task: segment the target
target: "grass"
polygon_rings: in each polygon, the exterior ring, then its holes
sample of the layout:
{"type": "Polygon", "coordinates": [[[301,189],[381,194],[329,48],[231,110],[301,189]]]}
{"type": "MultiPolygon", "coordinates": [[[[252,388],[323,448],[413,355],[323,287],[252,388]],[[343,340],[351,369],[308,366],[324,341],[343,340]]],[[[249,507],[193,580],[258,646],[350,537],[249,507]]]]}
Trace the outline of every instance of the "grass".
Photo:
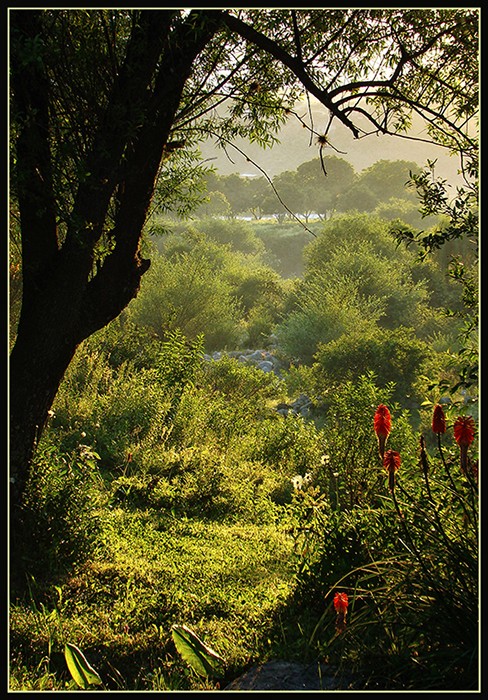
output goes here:
{"type": "Polygon", "coordinates": [[[151,510],[132,512],[117,508],[103,513],[103,536],[93,557],[66,579],[55,598],[53,591],[47,593],[50,602],[36,603],[35,582],[30,601],[12,606],[11,620],[17,656],[12,669],[12,689],[41,689],[47,674],[58,690],[71,684],[61,656],[62,644],[67,640],[80,647],[95,666],[108,688],[155,689],[194,689],[214,688],[227,679],[203,680],[182,664],[172,644],[171,625],[186,624],[226,660],[225,674],[229,680],[263,655],[277,653],[275,633],[269,623],[279,612],[293,592],[292,539],[274,525],[233,524],[177,518],[151,510]],[[21,669],[27,665],[39,669],[38,676],[27,681],[21,669]]]}

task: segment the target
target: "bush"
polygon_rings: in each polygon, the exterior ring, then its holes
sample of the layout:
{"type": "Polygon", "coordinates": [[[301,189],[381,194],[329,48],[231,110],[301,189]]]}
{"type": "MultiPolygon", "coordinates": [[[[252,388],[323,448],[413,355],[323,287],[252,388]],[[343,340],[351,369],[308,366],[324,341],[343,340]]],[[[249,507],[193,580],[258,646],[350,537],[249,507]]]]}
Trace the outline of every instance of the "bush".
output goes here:
{"type": "Polygon", "coordinates": [[[320,346],[316,354],[314,368],[322,378],[323,385],[358,381],[361,375],[371,372],[376,375],[378,386],[384,388],[390,384],[395,384],[392,399],[405,407],[418,404],[421,397],[416,394],[418,377],[421,372],[423,362],[431,353],[427,344],[417,338],[413,329],[401,327],[388,331],[372,327],[366,329],[353,329],[347,334],[320,346]]]}
{"type": "Polygon", "coordinates": [[[132,319],[136,325],[148,327],[162,339],[167,339],[173,331],[179,330],[190,339],[194,339],[203,334],[205,338],[205,346],[208,351],[235,347],[239,344],[242,333],[240,326],[241,312],[233,294],[232,286],[224,279],[219,264],[213,261],[198,248],[169,260],[158,256],[153,259],[151,267],[144,279],[138,297],[132,301],[128,308],[132,319]]]}
{"type": "Polygon", "coordinates": [[[337,282],[332,288],[324,279],[318,276],[301,282],[295,292],[297,308],[291,312],[276,329],[276,334],[280,348],[291,359],[307,364],[311,364],[320,345],[334,340],[355,330],[368,328],[377,321],[381,313],[381,304],[375,300],[361,298],[353,280],[345,278],[337,282]]]}
{"type": "Polygon", "coordinates": [[[262,242],[256,235],[253,228],[246,222],[238,220],[225,221],[214,218],[209,218],[198,221],[198,229],[204,233],[209,239],[219,244],[228,246],[235,252],[243,253],[247,255],[261,255],[264,251],[264,246],[262,242]]]}
{"type": "Polygon", "coordinates": [[[99,455],[89,446],[81,443],[69,454],[62,454],[46,437],[39,447],[31,470],[31,474],[26,488],[21,518],[21,531],[29,534],[11,543],[11,554],[17,564],[10,569],[18,573],[19,578],[10,581],[13,596],[21,595],[27,582],[34,580],[41,589],[64,577],[74,566],[82,563],[94,552],[99,531],[99,509],[106,500],[99,470],[99,455]]]}

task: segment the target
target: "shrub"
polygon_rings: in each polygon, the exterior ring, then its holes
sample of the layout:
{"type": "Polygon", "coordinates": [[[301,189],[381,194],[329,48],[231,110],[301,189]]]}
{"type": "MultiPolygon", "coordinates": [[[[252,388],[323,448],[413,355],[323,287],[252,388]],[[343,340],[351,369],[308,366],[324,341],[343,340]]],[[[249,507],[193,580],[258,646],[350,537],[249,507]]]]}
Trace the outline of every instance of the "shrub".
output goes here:
{"type": "Polygon", "coordinates": [[[223,277],[220,269],[203,253],[194,249],[170,260],[160,257],[154,257],[150,270],[145,277],[138,297],[132,301],[129,307],[131,317],[137,325],[149,327],[163,340],[168,338],[173,331],[180,330],[187,338],[194,339],[204,334],[206,350],[210,350],[236,347],[239,343],[241,335],[240,322],[241,314],[231,286],[223,277]]]}
{"type": "Polygon", "coordinates": [[[263,242],[255,235],[253,227],[246,222],[238,220],[225,221],[214,218],[207,218],[198,222],[198,229],[204,233],[211,240],[224,245],[229,245],[233,251],[251,255],[262,254],[264,250],[263,242]]]}
{"type": "Polygon", "coordinates": [[[416,395],[415,386],[424,361],[431,353],[427,344],[417,338],[413,329],[402,327],[387,331],[372,326],[368,328],[353,329],[347,334],[320,346],[316,354],[314,367],[322,378],[324,386],[350,381],[356,382],[360,376],[372,372],[376,375],[378,386],[384,388],[389,384],[394,384],[395,388],[392,395],[393,400],[405,407],[415,405],[421,398],[416,395]]]}
{"type": "Polygon", "coordinates": [[[81,443],[69,454],[63,454],[52,444],[46,436],[38,448],[27,485],[21,517],[22,526],[21,531],[29,535],[11,542],[11,553],[20,566],[12,566],[12,571],[19,572],[19,579],[10,580],[12,594],[20,594],[28,581],[33,579],[41,587],[45,587],[65,576],[73,567],[85,561],[94,550],[99,529],[99,509],[105,501],[103,485],[99,471],[99,455],[89,446],[81,443]]]}
{"type": "Polygon", "coordinates": [[[291,312],[276,329],[276,334],[280,347],[287,356],[303,363],[311,364],[318,348],[321,344],[330,342],[359,328],[364,328],[377,321],[381,313],[381,303],[376,300],[359,298],[357,286],[352,279],[344,278],[331,287],[323,278],[318,276],[304,281],[296,290],[297,309],[291,312]]]}

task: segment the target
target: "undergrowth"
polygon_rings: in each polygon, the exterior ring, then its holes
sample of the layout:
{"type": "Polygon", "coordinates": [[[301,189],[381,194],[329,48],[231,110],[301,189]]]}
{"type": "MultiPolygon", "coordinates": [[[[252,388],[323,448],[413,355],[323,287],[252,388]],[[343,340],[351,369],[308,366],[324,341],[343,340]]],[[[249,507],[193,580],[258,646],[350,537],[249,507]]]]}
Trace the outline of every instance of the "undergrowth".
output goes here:
{"type": "Polygon", "coordinates": [[[226,357],[216,362],[204,362],[201,342],[176,334],[168,341],[147,346],[144,359],[126,356],[120,344],[114,356],[106,332],[96,335],[80,349],[63,382],[37,454],[24,505],[24,537],[11,552],[10,611],[10,691],[79,690],[79,685],[68,667],[66,649],[79,649],[82,668],[94,669],[98,690],[209,690],[222,688],[254,663],[279,658],[307,663],[325,662],[350,678],[350,686],[370,690],[474,690],[478,682],[478,580],[477,435],[466,428],[460,439],[458,417],[470,428],[466,408],[452,403],[442,430],[433,431],[429,405],[414,430],[408,412],[392,401],[394,385],[378,388],[373,373],[329,388],[315,421],[293,414],[281,415],[275,407],[289,396],[284,381],[226,357]],[[186,627],[224,660],[221,673],[202,674],[177,651],[172,631],[175,626],[186,627]],[[378,405],[386,406],[391,420],[382,449],[373,419],[378,405]]]}

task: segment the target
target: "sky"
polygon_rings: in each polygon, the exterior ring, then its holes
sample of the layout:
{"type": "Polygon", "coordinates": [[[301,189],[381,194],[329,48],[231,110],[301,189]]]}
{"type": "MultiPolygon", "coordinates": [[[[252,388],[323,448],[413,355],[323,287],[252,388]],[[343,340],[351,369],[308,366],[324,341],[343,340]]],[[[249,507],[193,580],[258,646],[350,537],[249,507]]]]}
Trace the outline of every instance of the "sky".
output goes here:
{"type": "MultiPolygon", "coordinates": [[[[357,173],[381,160],[403,160],[415,162],[421,166],[425,166],[428,160],[436,160],[436,174],[454,184],[461,183],[458,174],[459,162],[457,157],[450,156],[448,150],[430,143],[393,136],[372,134],[356,140],[349,130],[336,120],[329,134],[331,145],[323,150],[323,155],[334,155],[349,161],[357,173]]],[[[231,147],[227,148],[227,153],[210,142],[202,147],[202,154],[211,161],[221,175],[236,173],[243,175],[263,176],[263,169],[270,178],[286,170],[294,170],[301,164],[319,156],[319,151],[314,139],[311,143],[309,132],[292,116],[289,122],[279,135],[281,143],[270,149],[263,150],[255,144],[250,144],[244,140],[236,140],[236,144],[246,155],[231,147]]],[[[313,123],[315,131],[320,132],[327,126],[327,118],[321,105],[316,103],[313,108],[313,123]]],[[[429,138],[418,125],[417,136],[423,139],[429,138]]],[[[299,112],[300,116],[306,118],[306,108],[299,112]]]]}

